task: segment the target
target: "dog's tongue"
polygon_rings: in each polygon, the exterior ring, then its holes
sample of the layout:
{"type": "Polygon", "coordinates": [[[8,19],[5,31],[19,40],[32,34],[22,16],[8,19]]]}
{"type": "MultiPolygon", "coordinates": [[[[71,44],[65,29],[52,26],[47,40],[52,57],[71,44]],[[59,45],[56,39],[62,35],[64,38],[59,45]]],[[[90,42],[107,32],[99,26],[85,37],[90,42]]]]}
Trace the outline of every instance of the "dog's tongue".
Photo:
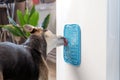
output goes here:
{"type": "Polygon", "coordinates": [[[68,45],[68,41],[65,37],[64,39],[64,46],[67,46],[68,45]]]}

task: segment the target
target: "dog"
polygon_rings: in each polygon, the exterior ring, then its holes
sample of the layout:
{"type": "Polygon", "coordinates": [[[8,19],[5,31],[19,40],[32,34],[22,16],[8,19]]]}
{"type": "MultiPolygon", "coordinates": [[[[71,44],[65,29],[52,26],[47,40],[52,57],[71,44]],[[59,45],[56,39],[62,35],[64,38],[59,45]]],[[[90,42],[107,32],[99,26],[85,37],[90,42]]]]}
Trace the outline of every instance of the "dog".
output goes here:
{"type": "Polygon", "coordinates": [[[0,80],[48,80],[48,69],[46,61],[46,57],[49,52],[54,48],[58,46],[65,45],[67,45],[67,40],[63,37],[58,37],[51,32],[52,31],[42,29],[38,27],[34,27],[30,25],[25,25],[24,28],[24,30],[31,33],[31,35],[23,44],[19,45],[13,43],[7,42],[1,42],[0,45],[0,80]]]}

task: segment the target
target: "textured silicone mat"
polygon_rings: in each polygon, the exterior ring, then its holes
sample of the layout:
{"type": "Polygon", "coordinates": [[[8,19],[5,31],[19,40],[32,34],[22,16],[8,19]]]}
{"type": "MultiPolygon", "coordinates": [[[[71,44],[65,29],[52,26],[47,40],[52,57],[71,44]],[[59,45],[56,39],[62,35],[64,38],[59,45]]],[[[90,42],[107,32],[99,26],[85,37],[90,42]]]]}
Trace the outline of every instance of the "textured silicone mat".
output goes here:
{"type": "Polygon", "coordinates": [[[68,24],[64,26],[64,36],[68,41],[68,45],[66,46],[64,46],[64,53],[63,51],[64,55],[64,58],[65,62],[69,63],[76,66],[79,66],[81,62],[81,33],[80,26],[76,24],[68,24]]]}

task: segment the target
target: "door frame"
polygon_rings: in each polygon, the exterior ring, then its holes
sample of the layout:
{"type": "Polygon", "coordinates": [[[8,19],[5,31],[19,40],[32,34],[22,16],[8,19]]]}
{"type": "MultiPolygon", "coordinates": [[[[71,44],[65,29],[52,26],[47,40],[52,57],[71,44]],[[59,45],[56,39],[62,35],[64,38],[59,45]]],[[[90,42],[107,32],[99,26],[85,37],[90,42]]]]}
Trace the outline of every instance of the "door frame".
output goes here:
{"type": "Polygon", "coordinates": [[[119,52],[120,46],[120,1],[118,0],[107,0],[107,80],[120,80],[120,50],[119,52]]]}

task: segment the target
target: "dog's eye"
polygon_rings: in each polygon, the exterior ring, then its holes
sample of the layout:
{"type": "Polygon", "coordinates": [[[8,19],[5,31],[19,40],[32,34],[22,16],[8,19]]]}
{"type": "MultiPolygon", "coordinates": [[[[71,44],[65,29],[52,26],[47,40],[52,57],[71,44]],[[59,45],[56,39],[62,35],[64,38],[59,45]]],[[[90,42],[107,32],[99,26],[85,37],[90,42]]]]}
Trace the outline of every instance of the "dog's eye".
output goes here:
{"type": "Polygon", "coordinates": [[[45,29],[42,31],[45,32],[49,30],[45,29]]]}

